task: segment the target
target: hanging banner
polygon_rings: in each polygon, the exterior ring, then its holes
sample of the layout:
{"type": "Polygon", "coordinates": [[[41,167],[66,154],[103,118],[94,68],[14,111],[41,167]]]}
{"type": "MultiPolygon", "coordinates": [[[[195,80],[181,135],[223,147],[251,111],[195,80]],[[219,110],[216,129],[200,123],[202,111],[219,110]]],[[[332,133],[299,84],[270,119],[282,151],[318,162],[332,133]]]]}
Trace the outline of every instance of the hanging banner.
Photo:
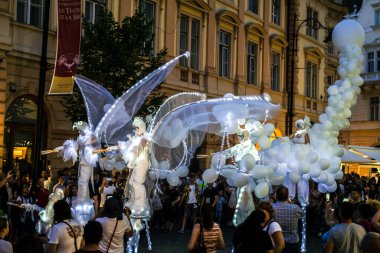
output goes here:
{"type": "Polygon", "coordinates": [[[49,91],[49,95],[60,94],[70,94],[73,92],[74,78],[76,72],[80,57],[79,51],[80,49],[81,23],[81,0],[58,0],[58,18],[57,41],[56,59],[54,73],[51,86],[49,91]]]}

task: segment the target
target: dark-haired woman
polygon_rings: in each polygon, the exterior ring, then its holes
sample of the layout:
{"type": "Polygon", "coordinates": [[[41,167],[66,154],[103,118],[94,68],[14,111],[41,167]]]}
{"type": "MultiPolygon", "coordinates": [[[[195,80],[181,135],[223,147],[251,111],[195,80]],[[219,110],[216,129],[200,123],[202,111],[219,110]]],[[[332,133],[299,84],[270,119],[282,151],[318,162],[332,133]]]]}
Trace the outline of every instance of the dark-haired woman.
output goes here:
{"type": "Polygon", "coordinates": [[[0,252],[5,253],[13,253],[12,244],[4,239],[8,234],[9,232],[9,224],[8,220],[6,216],[1,216],[0,219],[0,252]]]}
{"type": "Polygon", "coordinates": [[[49,237],[48,243],[45,252],[48,253],[71,253],[79,249],[81,246],[83,231],[82,226],[76,221],[72,218],[70,206],[66,201],[62,199],[56,202],[53,206],[54,214],[53,225],[50,232],[49,237]]]}
{"type": "Polygon", "coordinates": [[[102,224],[103,230],[103,235],[102,239],[99,244],[99,249],[101,252],[114,253],[124,253],[124,235],[130,233],[132,229],[131,225],[127,217],[123,214],[117,199],[113,197],[106,199],[103,209],[103,217],[98,218],[95,220],[102,224]]]}
{"type": "Polygon", "coordinates": [[[223,237],[222,232],[218,224],[213,222],[213,210],[211,206],[207,205],[202,208],[201,218],[201,222],[194,225],[192,232],[191,238],[188,244],[188,251],[194,250],[197,246],[200,241],[206,248],[207,253],[216,253],[218,249],[225,249],[225,243],[223,237]],[[202,236],[201,238],[201,230],[202,228],[202,236]]]}
{"type": "Polygon", "coordinates": [[[265,222],[265,213],[260,210],[256,210],[251,213],[243,223],[239,225],[235,233],[233,238],[234,252],[237,253],[255,252],[256,253],[273,253],[273,246],[270,238],[267,232],[263,231],[263,229],[265,222]]]}
{"type": "Polygon", "coordinates": [[[284,237],[283,236],[281,226],[275,220],[274,222],[275,212],[272,206],[269,202],[260,202],[257,208],[259,210],[263,211],[265,214],[265,226],[263,230],[268,233],[272,242],[273,248],[274,246],[274,253],[280,253],[284,251],[285,245],[284,237]]]}

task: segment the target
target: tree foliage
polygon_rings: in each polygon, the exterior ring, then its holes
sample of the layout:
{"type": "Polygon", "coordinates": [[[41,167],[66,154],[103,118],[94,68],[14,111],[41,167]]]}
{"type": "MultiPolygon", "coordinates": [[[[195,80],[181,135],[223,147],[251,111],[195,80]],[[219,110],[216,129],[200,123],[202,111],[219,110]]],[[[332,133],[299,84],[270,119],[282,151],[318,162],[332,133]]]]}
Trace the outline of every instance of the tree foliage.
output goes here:
{"type": "MultiPolygon", "coordinates": [[[[93,24],[83,19],[82,25],[84,33],[81,42],[81,64],[78,72],[102,85],[116,98],[120,96],[134,84],[165,62],[166,50],[165,48],[155,55],[151,54],[153,50],[152,43],[154,36],[152,32],[152,23],[147,21],[143,13],[137,12],[133,17],[127,17],[120,23],[116,22],[111,11],[103,10],[99,15],[96,22],[93,24]]],[[[72,122],[87,119],[82,97],[76,85],[72,96],[64,96],[61,102],[65,112],[72,122]]],[[[162,102],[164,97],[160,92],[160,87],[158,87],[150,95],[139,113],[141,115],[146,115],[151,106],[158,107],[162,102]]]]}

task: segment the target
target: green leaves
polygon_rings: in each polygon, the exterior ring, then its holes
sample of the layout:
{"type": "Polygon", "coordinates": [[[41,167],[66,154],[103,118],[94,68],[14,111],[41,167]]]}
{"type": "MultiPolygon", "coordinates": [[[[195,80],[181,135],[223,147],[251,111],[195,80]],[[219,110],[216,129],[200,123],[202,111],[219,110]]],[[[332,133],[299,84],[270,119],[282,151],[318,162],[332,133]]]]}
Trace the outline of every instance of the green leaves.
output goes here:
{"type": "MultiPolygon", "coordinates": [[[[102,85],[116,98],[120,96],[134,84],[148,74],[165,62],[166,49],[162,50],[155,55],[148,54],[152,51],[152,42],[154,38],[152,26],[152,22],[148,22],[142,13],[138,12],[132,17],[127,17],[120,23],[116,22],[111,12],[104,9],[99,15],[96,22],[92,24],[83,19],[83,36],[81,42],[81,63],[78,72],[102,85]]],[[[61,103],[65,112],[72,122],[79,120],[87,120],[82,98],[76,85],[72,96],[63,96],[61,103]]],[[[147,114],[147,108],[153,105],[156,109],[162,102],[164,97],[159,91],[159,86],[150,96],[139,113],[143,115],[147,114]]]]}

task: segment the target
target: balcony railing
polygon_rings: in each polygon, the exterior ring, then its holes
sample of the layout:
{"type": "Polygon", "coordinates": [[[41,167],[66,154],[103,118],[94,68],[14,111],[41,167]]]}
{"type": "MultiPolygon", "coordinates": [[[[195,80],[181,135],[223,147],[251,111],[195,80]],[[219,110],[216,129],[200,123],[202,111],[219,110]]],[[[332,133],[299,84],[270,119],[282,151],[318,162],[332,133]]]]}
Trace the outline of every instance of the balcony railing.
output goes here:
{"type": "Polygon", "coordinates": [[[364,73],[361,75],[365,82],[372,81],[380,81],[380,72],[371,72],[369,73],[364,73]]]}

